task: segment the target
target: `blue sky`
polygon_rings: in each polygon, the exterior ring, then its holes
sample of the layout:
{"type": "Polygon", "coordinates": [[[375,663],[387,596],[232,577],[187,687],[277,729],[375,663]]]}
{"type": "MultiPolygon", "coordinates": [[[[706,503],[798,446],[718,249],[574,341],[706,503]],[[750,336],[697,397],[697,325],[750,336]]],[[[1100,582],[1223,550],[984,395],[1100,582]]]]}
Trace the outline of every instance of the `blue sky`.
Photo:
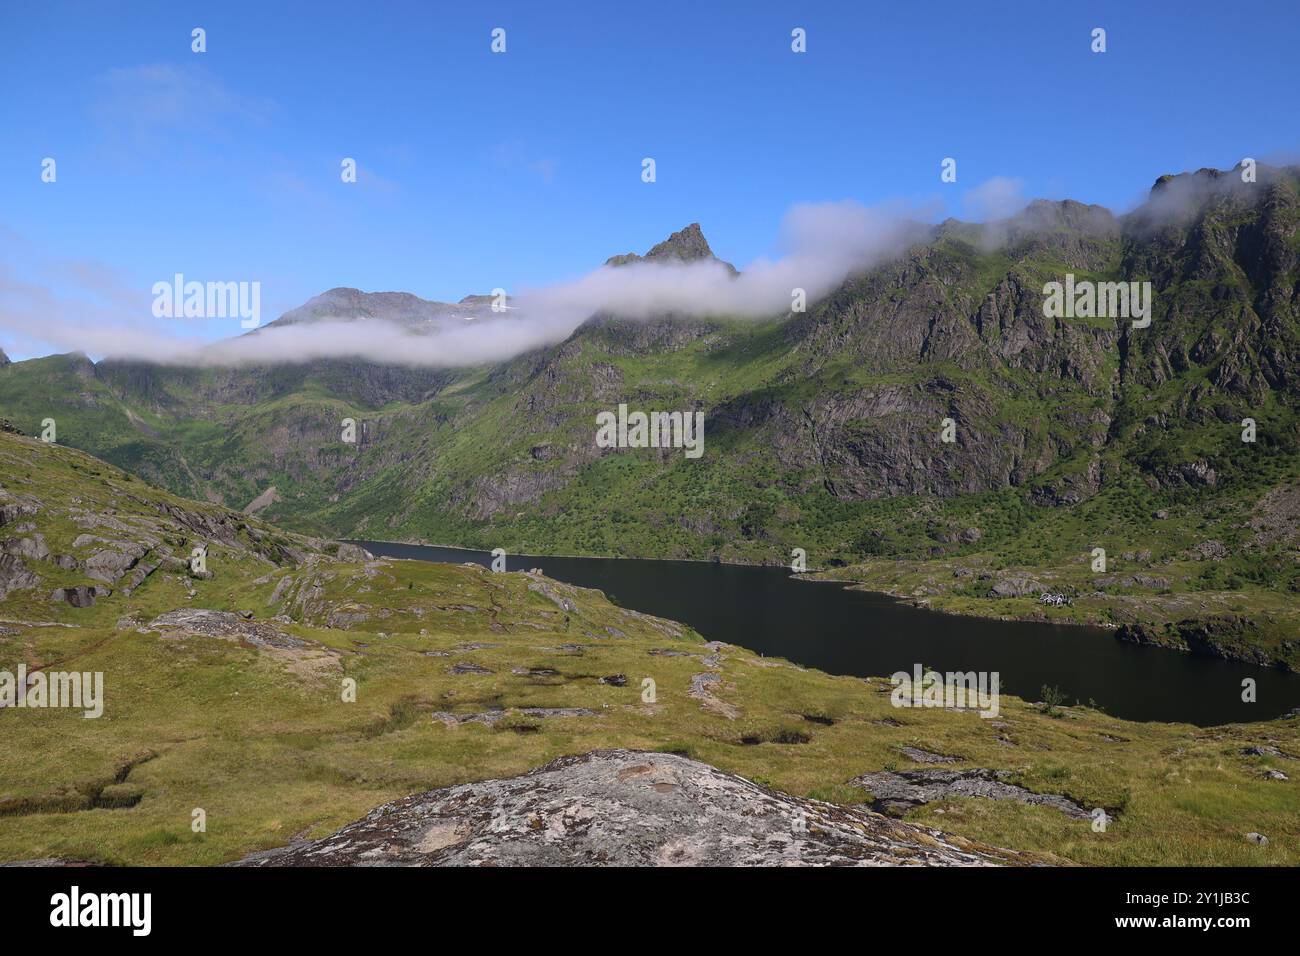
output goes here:
{"type": "MultiPolygon", "coordinates": [[[[615,253],[644,250],[676,228],[698,220],[717,254],[741,265],[775,250],[781,218],[794,203],[851,199],[867,204],[897,199],[966,219],[988,214],[969,194],[990,179],[1014,180],[1025,197],[1074,198],[1120,209],[1131,207],[1161,173],[1295,156],[1300,129],[1297,74],[1300,4],[1179,2],[1057,3],[707,3],[261,3],[7,3],[0,14],[0,272],[64,298],[91,295],[122,299],[178,272],[199,280],[259,280],[269,317],[333,286],[406,291],[437,299],[572,279],[615,253]],[[341,158],[356,158],[361,182],[340,182],[341,158]],[[957,158],[958,182],[939,182],[942,158],[957,158]],[[807,54],[790,52],[792,28],[807,29],[807,54]],[[489,52],[492,28],[507,30],[506,54],[489,52]],[[1090,52],[1092,28],[1107,29],[1107,53],[1090,52]],[[57,183],[40,182],[42,158],[57,159],[57,183]],[[207,53],[189,49],[196,25],[207,30],[207,53]],[[657,162],[657,183],[641,182],[641,159],[657,162]]],[[[41,352],[40,342],[7,342],[0,298],[0,345],[17,354],[41,352]]]]}

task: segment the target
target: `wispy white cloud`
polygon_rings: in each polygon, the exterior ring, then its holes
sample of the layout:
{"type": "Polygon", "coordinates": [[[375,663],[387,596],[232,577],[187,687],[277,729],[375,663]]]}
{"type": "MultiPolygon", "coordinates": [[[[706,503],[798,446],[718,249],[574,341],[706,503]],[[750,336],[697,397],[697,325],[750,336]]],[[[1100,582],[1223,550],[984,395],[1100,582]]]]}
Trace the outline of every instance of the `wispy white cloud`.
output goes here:
{"type": "Polygon", "coordinates": [[[1025,183],[1022,179],[1010,177],[996,176],[981,183],[966,192],[962,198],[962,207],[965,215],[976,221],[987,222],[1007,218],[1024,208],[1028,203],[1028,198],[1024,195],[1025,183]]]}

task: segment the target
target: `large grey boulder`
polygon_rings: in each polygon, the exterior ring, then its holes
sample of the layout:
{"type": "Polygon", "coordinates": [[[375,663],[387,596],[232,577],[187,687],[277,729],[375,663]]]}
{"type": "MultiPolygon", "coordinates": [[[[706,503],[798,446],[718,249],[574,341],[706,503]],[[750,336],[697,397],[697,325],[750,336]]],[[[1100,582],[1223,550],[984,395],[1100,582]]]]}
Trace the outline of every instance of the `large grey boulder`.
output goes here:
{"type": "Polygon", "coordinates": [[[5,553],[0,555],[0,599],[4,598],[12,591],[32,588],[38,584],[38,577],[28,569],[21,558],[12,554],[5,553]]]}
{"type": "Polygon", "coordinates": [[[93,605],[98,598],[111,595],[111,589],[98,585],[79,585],[72,587],[62,587],[52,590],[50,600],[54,602],[63,602],[75,607],[81,608],[93,605]]]}
{"type": "Polygon", "coordinates": [[[88,577],[110,584],[115,584],[147,553],[144,547],[128,543],[120,543],[120,549],[101,549],[84,561],[83,566],[88,577]]]}
{"type": "Polygon", "coordinates": [[[30,537],[14,538],[5,542],[3,546],[3,553],[37,561],[46,559],[50,553],[43,535],[39,533],[33,533],[30,537]]]}
{"type": "Polygon", "coordinates": [[[1039,593],[1044,590],[1043,585],[1027,573],[1021,572],[1012,572],[997,581],[990,590],[989,596],[1000,598],[1030,596],[1039,593]]]}

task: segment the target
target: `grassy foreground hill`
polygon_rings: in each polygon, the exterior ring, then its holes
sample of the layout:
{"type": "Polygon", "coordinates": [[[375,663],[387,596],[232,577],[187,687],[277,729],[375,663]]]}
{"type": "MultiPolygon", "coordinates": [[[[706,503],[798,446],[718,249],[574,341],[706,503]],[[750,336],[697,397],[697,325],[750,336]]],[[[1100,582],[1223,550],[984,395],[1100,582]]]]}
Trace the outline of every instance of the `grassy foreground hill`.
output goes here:
{"type": "Polygon", "coordinates": [[[213,864],[329,832],[377,805],[418,790],[522,772],[562,755],[613,747],[681,753],[792,794],[845,804],[882,800],[909,819],[960,838],[1083,864],[1294,865],[1300,861],[1299,718],[1213,728],[1125,722],[1086,708],[1049,708],[1005,697],[997,720],[959,711],[895,708],[887,680],[834,677],[704,639],[684,626],[615,606],[598,591],[574,588],[533,572],[492,574],[479,567],[375,559],[349,546],[288,533],[223,507],[180,499],[79,451],[0,432],[1,670],[103,672],[104,714],[92,720],[71,709],[0,708],[0,861],[46,858],[132,864],[213,864]],[[938,757],[944,774],[1014,799],[950,795],[899,796],[931,775],[938,757]],[[207,569],[196,573],[182,558],[206,546],[207,569]],[[1096,831],[1088,813],[1100,806],[1111,820],[1096,831]],[[203,833],[191,825],[199,809],[207,822],[203,833]],[[343,699],[348,680],[355,681],[355,702],[343,699]]]}
{"type": "MultiPolygon", "coordinates": [[[[973,225],[949,221],[927,231],[898,256],[850,278],[806,312],[761,320],[593,317],[563,342],[493,366],[464,369],[391,368],[344,360],[254,368],[173,368],[59,355],[0,367],[0,412],[32,435],[54,417],[61,439],[179,494],[253,510],[286,527],[313,534],[555,553],[786,563],[796,547],[816,566],[941,607],[995,616],[1035,616],[1124,626],[1131,639],[1300,668],[1300,297],[1300,171],[1260,167],[1258,182],[1244,183],[1235,169],[1161,178],[1146,205],[1125,216],[1073,202],[1037,203],[1007,222],[973,225]],[[595,447],[595,415],[625,402],[634,409],[703,411],[707,424],[703,458],[668,449],[614,450],[595,447]],[[1152,282],[1152,324],[1136,329],[1126,317],[1047,318],[1041,289],[1069,274],[1081,281],[1152,282]],[[360,423],[357,445],[340,440],[345,417],[360,423]],[[1108,553],[1105,572],[1091,570],[1096,547],[1108,553]],[[1068,597],[1070,604],[1043,606],[1043,591],[1068,597]],[[955,442],[940,441],[943,420],[955,422],[955,442]]],[[[697,225],[651,249],[648,260],[690,260],[713,256],[697,225]]],[[[329,299],[369,310],[366,297],[335,289],[329,299]]]]}

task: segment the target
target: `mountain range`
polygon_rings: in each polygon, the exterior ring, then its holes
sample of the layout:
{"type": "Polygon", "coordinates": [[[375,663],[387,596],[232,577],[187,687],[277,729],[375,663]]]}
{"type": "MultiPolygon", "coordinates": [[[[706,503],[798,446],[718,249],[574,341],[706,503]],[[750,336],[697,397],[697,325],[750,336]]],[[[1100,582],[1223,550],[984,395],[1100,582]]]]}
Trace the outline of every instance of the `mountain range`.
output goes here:
{"type": "MultiPolygon", "coordinates": [[[[782,564],[800,547],[812,567],[953,611],[1110,622],[1132,639],[1300,667],[1295,604],[1300,585],[1300,168],[1260,168],[1255,183],[1229,169],[1160,177],[1145,203],[1126,216],[1072,201],[1037,201],[1007,221],[927,225],[899,255],[856,272],[806,310],[763,318],[593,315],[563,341],[496,363],[463,368],[421,368],[339,359],[261,366],[179,367],[69,354],[0,364],[0,414],[31,435],[53,417],[59,440],[178,494],[251,511],[294,531],[344,538],[417,541],[535,553],[570,553],[782,564]],[[595,415],[623,404],[639,409],[705,413],[707,451],[696,461],[673,449],[608,449],[594,443],[595,415]],[[1152,322],[1140,328],[1124,317],[1047,318],[1043,288],[1068,276],[1076,282],[1150,282],[1152,322]],[[345,418],[356,421],[356,443],[341,441],[345,418]]],[[[489,316],[489,295],[440,304],[403,293],[331,289],[270,324],[383,320],[424,332],[489,316]]],[[[611,257],[606,264],[715,258],[697,223],[647,251],[611,257]]]]}

